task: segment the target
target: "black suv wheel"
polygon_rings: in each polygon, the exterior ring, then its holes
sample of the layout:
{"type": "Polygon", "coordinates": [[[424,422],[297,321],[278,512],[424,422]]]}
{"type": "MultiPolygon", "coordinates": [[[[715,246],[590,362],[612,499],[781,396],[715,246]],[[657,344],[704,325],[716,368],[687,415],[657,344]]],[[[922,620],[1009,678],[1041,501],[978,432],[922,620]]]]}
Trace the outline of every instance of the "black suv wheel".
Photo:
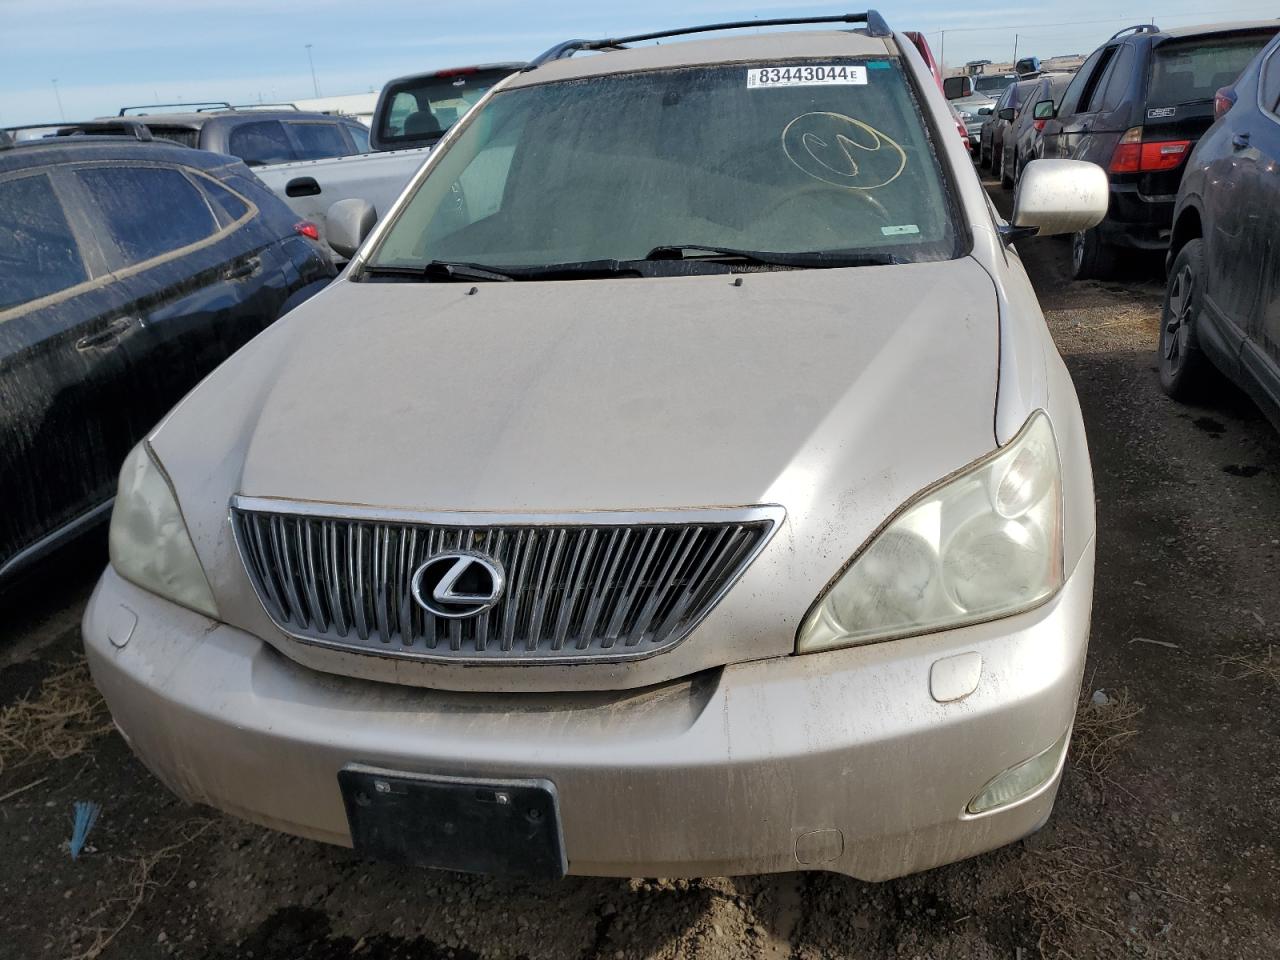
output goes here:
{"type": "Polygon", "coordinates": [[[1101,240],[1098,229],[1094,227],[1077,233],[1072,237],[1072,275],[1075,280],[1096,279],[1106,279],[1113,272],[1115,256],[1112,248],[1101,240]]]}
{"type": "Polygon", "coordinates": [[[1204,275],[1202,239],[1195,239],[1188,242],[1179,252],[1170,271],[1161,317],[1159,345],[1159,371],[1161,386],[1171,398],[1185,400],[1194,396],[1209,374],[1208,362],[1198,345],[1195,328],[1202,306],[1204,275]]]}

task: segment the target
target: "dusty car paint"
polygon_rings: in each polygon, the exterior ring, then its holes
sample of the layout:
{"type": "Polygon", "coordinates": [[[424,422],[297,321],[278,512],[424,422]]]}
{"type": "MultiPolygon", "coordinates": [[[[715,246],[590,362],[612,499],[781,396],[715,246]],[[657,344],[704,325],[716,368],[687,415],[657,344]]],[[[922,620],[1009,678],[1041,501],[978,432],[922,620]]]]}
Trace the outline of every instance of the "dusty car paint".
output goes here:
{"type": "Polygon", "coordinates": [[[0,522],[0,582],[96,518],[112,498],[119,466],[128,450],[201,378],[294,303],[333,274],[317,249],[293,233],[293,218],[241,167],[215,155],[158,145],[92,144],[24,146],[0,155],[0,178],[10,179],[42,170],[64,184],[72,171],[92,167],[184,169],[237,191],[247,206],[242,216],[202,241],[132,266],[121,265],[107,243],[99,209],[70,187],[62,195],[93,275],[74,287],[0,311],[0,449],[4,450],[0,487],[9,506],[0,522]]]}

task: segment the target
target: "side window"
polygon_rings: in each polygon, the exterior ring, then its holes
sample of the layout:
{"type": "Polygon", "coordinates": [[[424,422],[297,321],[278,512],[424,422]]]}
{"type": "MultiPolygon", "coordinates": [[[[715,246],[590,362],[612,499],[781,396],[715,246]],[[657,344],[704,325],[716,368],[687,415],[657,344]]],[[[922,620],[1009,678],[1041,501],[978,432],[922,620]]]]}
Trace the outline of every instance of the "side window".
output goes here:
{"type": "Polygon", "coordinates": [[[1280,113],[1280,51],[1280,46],[1275,46],[1268,55],[1263,64],[1260,82],[1260,95],[1263,106],[1274,114],[1280,113]]]}
{"type": "Polygon", "coordinates": [[[205,239],[218,231],[219,226],[204,196],[179,170],[169,168],[112,166],[77,170],[76,175],[91,200],[99,210],[108,235],[120,252],[124,266],[138,264],[205,239]]]}
{"type": "Polygon", "coordinates": [[[352,124],[346,128],[355,143],[357,153],[366,153],[370,152],[370,130],[361,124],[352,124]]]}
{"type": "Polygon", "coordinates": [[[296,159],[292,145],[282,124],[278,121],[258,121],[237,126],[229,136],[229,151],[250,166],[287,162],[296,159]]]}
{"type": "Polygon", "coordinates": [[[222,185],[200,176],[197,180],[216,212],[220,214],[219,219],[220,223],[225,226],[238,220],[248,212],[249,206],[245,201],[222,185]]]}
{"type": "Polygon", "coordinates": [[[996,103],[994,112],[998,113],[1002,109],[1008,106],[1015,84],[1010,84],[1001,94],[996,103]]]}
{"type": "Polygon", "coordinates": [[[1075,75],[1064,93],[1058,114],[1065,118],[1077,112],[1085,86],[1095,72],[1103,51],[1099,50],[1090,56],[1075,75]]]}
{"type": "Polygon", "coordinates": [[[1113,46],[1104,49],[1097,69],[1086,85],[1077,112],[1082,113],[1092,113],[1099,109],[1101,99],[1100,94],[1110,77],[1110,67],[1114,65],[1115,54],[1118,48],[1113,46]]]}
{"type": "Polygon", "coordinates": [[[1135,54],[1132,44],[1124,44],[1113,59],[1105,84],[1101,88],[1100,96],[1095,98],[1098,102],[1098,109],[1102,111],[1112,111],[1122,105],[1124,98],[1131,86],[1135,54]]]}
{"type": "Polygon", "coordinates": [[[47,176],[42,174],[0,182],[0,311],[64,290],[88,279],[88,274],[66,216],[47,176]]]}
{"type": "Polygon", "coordinates": [[[351,154],[351,148],[346,139],[339,124],[319,122],[290,122],[288,125],[295,139],[297,146],[297,160],[311,160],[345,156],[351,154]]]}

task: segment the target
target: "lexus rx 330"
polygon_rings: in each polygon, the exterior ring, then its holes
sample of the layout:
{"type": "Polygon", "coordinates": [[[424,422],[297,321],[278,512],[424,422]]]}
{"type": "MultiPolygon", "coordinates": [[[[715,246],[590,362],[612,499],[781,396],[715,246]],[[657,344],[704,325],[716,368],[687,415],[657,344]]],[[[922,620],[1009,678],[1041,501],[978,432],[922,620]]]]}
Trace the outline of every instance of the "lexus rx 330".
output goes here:
{"type": "Polygon", "coordinates": [[[911,42],[871,12],[842,27],[645,44],[649,36],[563,44],[497,85],[453,128],[375,230],[356,200],[331,216],[331,242],[359,248],[337,282],[252,341],[182,401],[124,464],[111,526],[111,560],[84,617],[89,662],[124,737],[178,795],[283,830],[410,864],[537,877],[573,874],[676,876],[823,869],[876,880],[983,852],[1031,833],[1049,816],[1067,748],[1085,659],[1094,571],[1094,498],[1080,408],[1014,247],[1018,237],[1085,230],[1105,212],[1106,175],[1072,160],[1029,164],[1009,223],[995,215],[961,145],[945,100],[911,42]]]}

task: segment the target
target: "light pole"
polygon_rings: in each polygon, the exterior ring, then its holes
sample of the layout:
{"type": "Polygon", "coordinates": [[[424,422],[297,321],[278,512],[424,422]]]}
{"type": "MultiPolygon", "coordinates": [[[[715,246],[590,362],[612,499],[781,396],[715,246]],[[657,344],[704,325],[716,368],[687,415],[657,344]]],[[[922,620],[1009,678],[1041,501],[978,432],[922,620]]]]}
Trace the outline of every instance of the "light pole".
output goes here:
{"type": "Polygon", "coordinates": [[[313,83],[314,94],[316,98],[320,97],[312,53],[312,44],[308,43],[304,45],[307,52],[313,83]]]}
{"type": "Polygon", "coordinates": [[[52,78],[51,82],[55,96],[57,102],[60,120],[65,122],[65,115],[58,88],[58,82],[57,78],[52,78]]]}
{"type": "Polygon", "coordinates": [[[1019,40],[1019,35],[1015,32],[1013,51],[1013,63],[1015,71],[1016,72],[1018,46],[1019,40]]]}

